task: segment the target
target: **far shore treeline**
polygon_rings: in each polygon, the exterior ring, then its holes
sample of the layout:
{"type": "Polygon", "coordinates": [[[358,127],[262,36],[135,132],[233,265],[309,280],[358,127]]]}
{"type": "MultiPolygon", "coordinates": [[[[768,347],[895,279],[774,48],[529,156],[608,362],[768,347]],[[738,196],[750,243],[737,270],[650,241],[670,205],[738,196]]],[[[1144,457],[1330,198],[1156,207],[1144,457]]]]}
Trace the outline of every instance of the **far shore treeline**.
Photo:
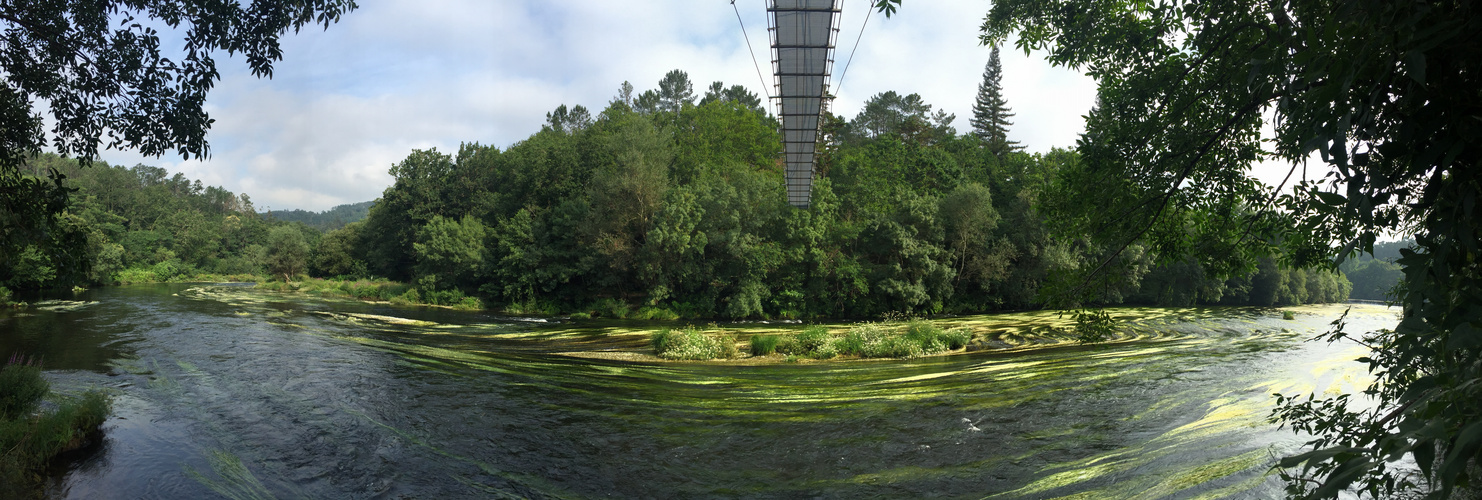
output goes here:
{"type": "MultiPolygon", "coordinates": [[[[375,202],[342,207],[332,217],[296,212],[290,218],[336,229],[322,229],[258,213],[246,194],[239,195],[149,166],[126,168],[96,162],[87,168],[50,153],[32,159],[26,168],[35,176],[56,168],[76,190],[48,240],[0,260],[0,284],[12,290],[137,282],[225,279],[299,281],[307,277],[397,281],[404,300],[419,303],[478,303],[516,313],[705,318],[875,317],[888,312],[911,314],[962,313],[1044,307],[1050,294],[1085,286],[1075,280],[1114,252],[1065,233],[1055,215],[1056,197],[1065,195],[1056,173],[1080,160],[1072,149],[1030,154],[1005,137],[1002,100],[996,119],[973,118],[974,130],[959,135],[950,117],[913,95],[888,92],[873,96],[853,119],[826,115],[811,208],[795,209],[785,203],[777,122],[745,88],[716,83],[698,97],[685,72],[673,71],[655,89],[638,94],[627,83],[599,114],[580,106],[554,109],[541,130],[505,149],[470,142],[454,152],[415,150],[389,170],[396,180],[375,202]]],[[[1376,259],[1345,266],[1344,271],[1363,271],[1366,280],[1356,288],[1341,272],[1284,267],[1282,255],[1268,255],[1252,270],[1229,277],[1212,276],[1194,260],[1164,260],[1135,243],[1109,262],[1114,271],[1079,295],[1081,305],[1286,305],[1347,300],[1352,289],[1380,299],[1395,279],[1393,265],[1376,259]]]]}

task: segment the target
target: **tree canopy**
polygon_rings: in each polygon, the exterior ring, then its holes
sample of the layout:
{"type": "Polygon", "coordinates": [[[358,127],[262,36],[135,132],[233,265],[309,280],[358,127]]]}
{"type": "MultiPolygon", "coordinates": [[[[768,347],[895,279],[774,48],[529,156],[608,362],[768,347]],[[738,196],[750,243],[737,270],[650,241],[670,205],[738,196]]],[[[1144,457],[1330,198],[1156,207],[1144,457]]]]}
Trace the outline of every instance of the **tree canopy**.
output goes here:
{"type": "Polygon", "coordinates": [[[15,257],[39,252],[76,253],[53,237],[63,231],[56,217],[67,207],[69,190],[58,170],[21,172],[27,160],[49,144],[56,152],[90,162],[101,149],[133,149],[151,157],[174,151],[187,159],[209,155],[206,134],[213,122],[205,108],[205,98],[219,76],[213,57],[222,51],[243,56],[254,75],[271,77],[274,63],[283,57],[278,37],[309,25],[329,26],[357,6],[352,0],[256,0],[244,6],[235,2],[202,4],[177,0],[148,1],[30,2],[0,4],[0,163],[0,276],[24,262],[15,257]],[[183,32],[183,54],[174,57],[162,51],[160,33],[140,21],[149,19],[183,32]],[[44,130],[40,108],[51,114],[52,130],[44,130]]]}

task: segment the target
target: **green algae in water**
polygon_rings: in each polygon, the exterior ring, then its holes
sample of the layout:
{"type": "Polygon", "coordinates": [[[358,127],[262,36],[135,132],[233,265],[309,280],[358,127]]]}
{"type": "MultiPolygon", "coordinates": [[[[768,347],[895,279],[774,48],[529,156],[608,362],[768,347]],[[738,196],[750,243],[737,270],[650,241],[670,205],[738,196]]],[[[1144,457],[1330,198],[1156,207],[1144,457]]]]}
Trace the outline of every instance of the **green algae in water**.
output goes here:
{"type": "MultiPolygon", "coordinates": [[[[321,302],[276,300],[274,305],[214,308],[221,335],[181,335],[152,355],[186,391],[172,399],[136,389],[224,442],[202,449],[253,449],[243,460],[271,495],[293,496],[256,457],[304,452],[264,447],[234,425],[235,412],[269,409],[279,425],[297,425],[319,413],[376,415],[376,426],[345,424],[374,441],[395,438],[422,452],[398,452],[381,472],[406,471],[394,491],[422,497],[653,495],[663,497],[761,496],[766,497],[975,496],[1097,498],[1261,496],[1272,491],[1263,473],[1280,451],[1268,451],[1269,387],[1288,384],[1288,373],[1270,373],[1267,353],[1308,348],[1300,334],[1279,337],[1271,321],[1237,311],[1117,312],[1144,326],[1129,342],[1083,347],[1058,345],[1014,352],[991,351],[911,361],[815,362],[758,366],[574,359],[559,352],[621,348],[634,336],[641,347],[652,328],[641,323],[591,328],[562,324],[490,324],[487,316],[430,313],[422,316],[358,305],[346,312],[433,320],[433,327],[324,316],[321,302]],[[315,349],[334,354],[334,363],[275,363],[273,367],[313,367],[301,377],[257,374],[262,352],[291,361],[315,349]],[[297,328],[266,327],[262,317],[271,310],[285,311],[276,322],[297,328]],[[191,411],[185,401],[214,397],[212,410],[191,411]],[[492,476],[531,486],[515,494],[492,476]],[[220,361],[197,352],[234,353],[220,361]],[[178,343],[211,340],[207,349],[178,343]],[[321,393],[304,393],[322,378],[321,393]],[[240,338],[245,351],[224,347],[240,338]],[[253,312],[252,319],[233,316],[237,310],[253,312]],[[1176,314],[1199,324],[1173,323],[1176,314]],[[966,430],[963,417],[983,430],[966,430]]],[[[970,324],[977,340],[999,332],[1024,332],[1026,345],[1044,341],[1027,334],[1054,330],[1054,315],[1030,314],[1023,318],[976,317],[941,321],[970,324]]],[[[1346,362],[1296,356],[1297,381],[1320,390],[1362,383],[1345,376],[1346,362]]],[[[327,469],[310,497],[368,497],[383,493],[346,486],[367,477],[327,469]]],[[[367,440],[335,426],[324,436],[348,450],[367,440]]],[[[736,326],[748,332],[797,331],[774,325],[736,326]]],[[[1304,313],[1296,331],[1321,321],[1304,313]]]]}
{"type": "Polygon", "coordinates": [[[185,466],[185,474],[222,496],[233,500],[272,500],[277,499],[268,488],[262,484],[237,456],[220,450],[212,450],[208,459],[212,470],[216,477],[209,477],[189,465],[185,466]]]}

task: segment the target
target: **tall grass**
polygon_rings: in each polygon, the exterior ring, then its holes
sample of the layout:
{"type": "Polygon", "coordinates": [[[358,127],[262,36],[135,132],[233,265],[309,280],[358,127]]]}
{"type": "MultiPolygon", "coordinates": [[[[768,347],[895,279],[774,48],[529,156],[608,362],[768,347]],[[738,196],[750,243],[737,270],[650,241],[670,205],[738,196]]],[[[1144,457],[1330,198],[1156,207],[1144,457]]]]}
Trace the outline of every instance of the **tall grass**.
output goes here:
{"type": "Polygon", "coordinates": [[[753,356],[759,356],[768,355],[776,353],[781,338],[775,335],[755,335],[750,338],[750,351],[753,356]]]}
{"type": "Polygon", "coordinates": [[[87,392],[80,397],[62,400],[54,410],[38,413],[39,404],[49,391],[49,385],[42,376],[40,364],[13,356],[7,364],[0,369],[0,498],[15,498],[23,495],[25,491],[35,487],[38,480],[37,471],[45,466],[50,459],[64,452],[82,447],[98,430],[111,410],[107,396],[97,392],[87,392]]]}

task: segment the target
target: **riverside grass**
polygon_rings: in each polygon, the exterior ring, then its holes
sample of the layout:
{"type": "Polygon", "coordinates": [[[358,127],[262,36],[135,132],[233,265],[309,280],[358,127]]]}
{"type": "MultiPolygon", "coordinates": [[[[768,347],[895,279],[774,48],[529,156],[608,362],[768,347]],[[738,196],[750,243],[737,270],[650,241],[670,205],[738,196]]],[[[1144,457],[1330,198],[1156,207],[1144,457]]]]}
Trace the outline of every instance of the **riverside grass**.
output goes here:
{"type": "MultiPolygon", "coordinates": [[[[793,335],[755,335],[748,340],[751,356],[784,355],[791,360],[804,358],[815,359],[830,359],[842,356],[852,356],[860,358],[911,358],[964,348],[972,336],[966,328],[944,329],[930,321],[917,319],[906,321],[890,321],[878,323],[865,323],[854,326],[843,336],[832,335],[824,326],[811,326],[793,335]]],[[[734,337],[724,333],[710,335],[692,327],[681,330],[664,329],[651,335],[656,356],[667,359],[706,360],[734,357],[734,337]],[[733,350],[727,351],[724,346],[729,346],[733,350]]]]}
{"type": "Polygon", "coordinates": [[[90,391],[73,398],[59,398],[55,410],[37,411],[43,398],[47,397],[50,387],[42,376],[40,364],[13,357],[0,371],[0,498],[18,498],[33,490],[40,481],[39,471],[55,456],[83,447],[97,433],[111,410],[108,398],[100,392],[90,391]]]}
{"type": "Polygon", "coordinates": [[[456,289],[431,291],[421,290],[408,284],[386,280],[335,280],[312,278],[307,280],[289,282],[277,281],[259,282],[256,288],[273,291],[295,292],[328,297],[341,297],[373,301],[383,301],[399,305],[427,305],[442,306],[460,310],[484,310],[484,303],[476,297],[468,296],[456,289]]]}

